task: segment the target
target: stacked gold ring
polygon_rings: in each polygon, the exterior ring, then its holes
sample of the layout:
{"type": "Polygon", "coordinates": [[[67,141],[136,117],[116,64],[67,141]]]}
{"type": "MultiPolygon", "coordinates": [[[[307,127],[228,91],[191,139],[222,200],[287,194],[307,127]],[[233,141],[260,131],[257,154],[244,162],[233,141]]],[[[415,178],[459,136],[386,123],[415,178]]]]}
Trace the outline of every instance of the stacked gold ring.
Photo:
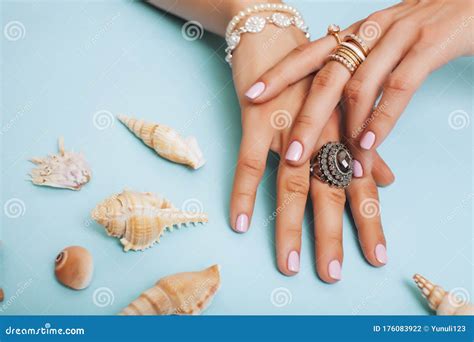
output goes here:
{"type": "Polygon", "coordinates": [[[328,60],[339,62],[347,68],[352,75],[365,60],[368,55],[370,50],[364,40],[355,34],[350,34],[345,37],[343,42],[339,37],[340,30],[338,26],[333,24],[328,27],[328,35],[334,36],[338,44],[333,53],[328,56],[328,60]]]}

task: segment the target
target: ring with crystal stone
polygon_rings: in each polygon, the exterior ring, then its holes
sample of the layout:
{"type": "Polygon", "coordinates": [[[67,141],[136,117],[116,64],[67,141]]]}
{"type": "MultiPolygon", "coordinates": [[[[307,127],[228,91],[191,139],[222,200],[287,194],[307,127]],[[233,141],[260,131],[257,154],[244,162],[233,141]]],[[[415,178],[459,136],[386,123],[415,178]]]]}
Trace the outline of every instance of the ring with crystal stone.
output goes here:
{"type": "Polygon", "coordinates": [[[346,188],[351,182],[353,170],[353,158],[348,148],[343,144],[339,142],[329,142],[324,144],[317,154],[312,158],[310,166],[310,171],[311,175],[333,187],[342,188],[346,188]]]}

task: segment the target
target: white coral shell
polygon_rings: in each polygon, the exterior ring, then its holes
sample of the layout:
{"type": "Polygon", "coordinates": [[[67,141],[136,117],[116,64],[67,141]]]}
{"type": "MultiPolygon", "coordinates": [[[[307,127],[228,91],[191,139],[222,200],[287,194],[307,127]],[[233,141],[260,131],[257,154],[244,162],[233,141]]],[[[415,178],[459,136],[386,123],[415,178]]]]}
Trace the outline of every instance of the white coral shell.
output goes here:
{"type": "Polygon", "coordinates": [[[163,278],[157,282],[155,286],[145,291],[122,311],[120,315],[196,315],[201,313],[209,305],[220,286],[220,274],[218,265],[214,265],[206,269],[198,272],[188,272],[171,275],[163,278]]]}
{"type": "Polygon", "coordinates": [[[205,160],[196,139],[192,136],[184,138],[175,130],[167,126],[160,124],[148,123],[143,120],[139,120],[121,115],[117,118],[148,146],[154,149],[156,153],[165,158],[174,162],[190,166],[194,169],[198,169],[205,164],[205,160]]]}
{"type": "Polygon", "coordinates": [[[95,207],[91,214],[92,218],[100,224],[104,226],[109,236],[118,237],[123,246],[125,251],[131,250],[143,250],[152,246],[155,242],[159,242],[161,236],[166,229],[172,230],[173,226],[179,226],[183,224],[194,223],[203,223],[208,221],[207,214],[198,212],[190,212],[182,211],[174,207],[171,202],[152,193],[146,192],[142,193],[128,190],[124,190],[122,193],[109,197],[95,207]]]}
{"type": "Polygon", "coordinates": [[[82,153],[77,153],[69,151],[65,151],[63,137],[59,138],[58,146],[59,153],[41,158],[33,158],[29,160],[38,166],[30,172],[32,184],[61,188],[65,188],[73,190],[80,190],[82,186],[90,181],[91,177],[91,171],[82,153]]]}

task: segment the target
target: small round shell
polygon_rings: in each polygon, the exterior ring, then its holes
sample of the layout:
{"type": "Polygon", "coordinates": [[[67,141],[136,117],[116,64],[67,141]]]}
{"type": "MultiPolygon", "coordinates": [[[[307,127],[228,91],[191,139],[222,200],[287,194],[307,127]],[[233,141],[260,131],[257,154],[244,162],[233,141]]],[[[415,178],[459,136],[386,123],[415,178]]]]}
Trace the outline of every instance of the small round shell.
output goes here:
{"type": "Polygon", "coordinates": [[[93,260],[92,256],[88,250],[79,246],[71,246],[62,250],[57,256],[55,262],[55,274],[58,281],[64,285],[76,290],[80,290],[86,288],[90,283],[93,272],[93,260]]]}

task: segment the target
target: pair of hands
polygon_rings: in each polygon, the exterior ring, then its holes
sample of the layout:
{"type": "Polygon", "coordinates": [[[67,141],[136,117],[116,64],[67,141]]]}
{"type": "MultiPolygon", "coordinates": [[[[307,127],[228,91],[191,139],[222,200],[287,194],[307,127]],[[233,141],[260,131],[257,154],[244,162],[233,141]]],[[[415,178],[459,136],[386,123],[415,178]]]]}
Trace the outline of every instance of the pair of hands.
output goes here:
{"type": "Polygon", "coordinates": [[[347,196],[358,232],[360,245],[368,262],[376,267],[387,263],[386,244],[381,224],[377,185],[382,186],[393,183],[394,175],[375,150],[392,129],[415,91],[430,72],[456,57],[473,53],[471,38],[473,17],[471,0],[443,1],[418,1],[405,2],[373,14],[343,31],[341,37],[353,32],[365,39],[371,49],[369,56],[352,77],[344,67],[336,62],[324,62],[336,45],[334,37],[324,37],[309,44],[301,32],[292,27],[284,30],[269,25],[260,34],[245,34],[233,58],[233,77],[242,111],[243,132],[231,200],[230,224],[236,232],[245,233],[249,228],[258,186],[263,174],[269,149],[280,156],[277,180],[276,239],[277,264],[280,271],[288,276],[299,272],[303,215],[308,194],[312,198],[316,251],[315,260],[318,274],[322,280],[332,283],[341,279],[343,257],[342,240],[342,217],[347,196]],[[354,156],[354,179],[346,190],[333,188],[309,176],[309,160],[327,141],[343,141],[349,145],[354,156]],[[381,98],[374,110],[374,103],[381,94],[381,98]]]}

